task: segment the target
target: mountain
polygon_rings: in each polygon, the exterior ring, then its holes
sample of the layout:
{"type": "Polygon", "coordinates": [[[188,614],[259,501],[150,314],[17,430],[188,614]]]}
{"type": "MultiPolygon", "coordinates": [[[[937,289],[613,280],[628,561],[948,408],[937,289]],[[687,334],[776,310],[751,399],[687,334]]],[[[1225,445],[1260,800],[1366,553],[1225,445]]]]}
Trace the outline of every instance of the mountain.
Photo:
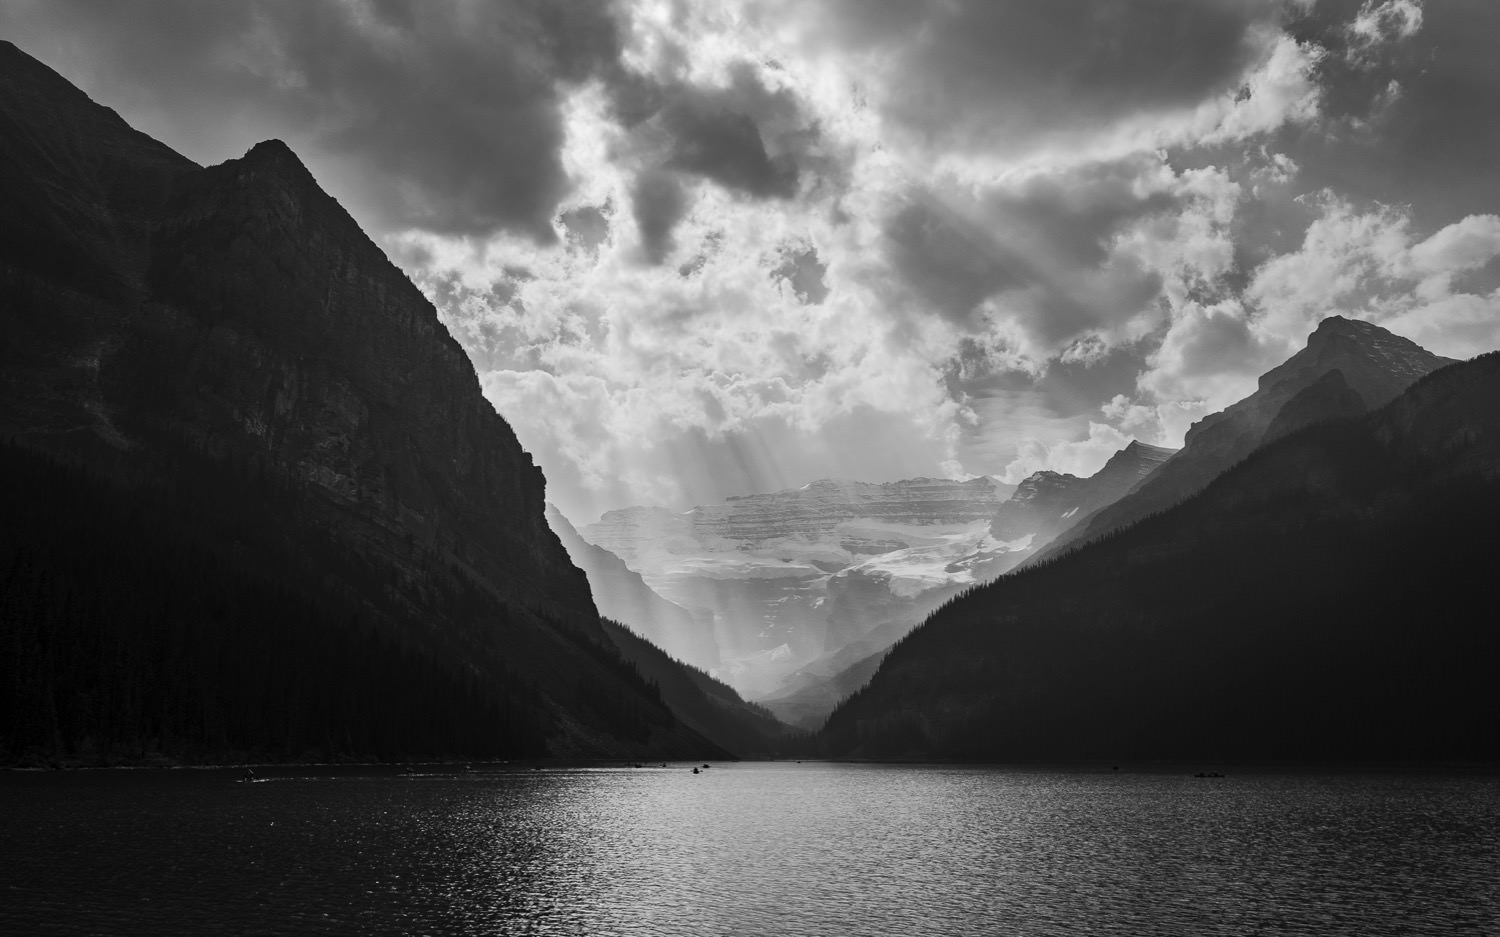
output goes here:
{"type": "Polygon", "coordinates": [[[838,705],[866,684],[878,669],[889,649],[905,632],[883,627],[871,635],[810,663],[788,677],[772,692],[757,700],[758,704],[789,725],[811,732],[821,729],[838,705]]]}
{"type": "Polygon", "coordinates": [[[1022,481],[1010,499],[1001,505],[991,523],[991,535],[999,541],[1014,541],[1030,536],[1027,548],[1012,551],[1002,572],[1026,559],[1039,547],[1094,513],[1122,498],[1170,459],[1176,451],[1133,441],[1123,449],[1114,454],[1100,470],[1087,478],[1047,471],[1037,472],[1022,481]]]}
{"type": "MultiPolygon", "coordinates": [[[[611,511],[578,532],[587,541],[616,555],[656,593],[687,610],[705,610],[712,616],[714,641],[720,663],[714,672],[751,697],[775,687],[783,676],[892,619],[909,628],[951,592],[977,581],[966,562],[987,540],[989,519],[1011,489],[988,477],[968,480],[915,479],[881,484],[834,480],[816,481],[797,489],[738,497],[678,514],[658,507],[634,507],[611,511]]],[[[687,646],[664,640],[665,650],[691,660],[687,646]]]]}
{"type": "Polygon", "coordinates": [[[659,648],[671,648],[679,659],[698,670],[708,671],[720,666],[717,646],[714,640],[711,619],[694,615],[687,610],[661,597],[617,556],[584,540],[564,515],[549,503],[546,515],[548,522],[577,566],[584,571],[601,614],[625,625],[635,633],[659,648]]]}
{"type": "MultiPolygon", "coordinates": [[[[1500,356],[1494,353],[1423,376],[1374,412],[1304,424],[1261,447],[1186,501],[1054,560],[1012,573],[953,602],[892,648],[869,683],[831,716],[820,738],[829,753],[843,756],[986,760],[1432,761],[1500,759],[1500,728],[1492,717],[1491,676],[1500,641],[1492,610],[1500,493],[1500,356]]],[[[1346,372],[1313,391],[1325,399],[1346,398],[1341,383],[1367,399],[1360,379],[1346,372]]]]}
{"type": "Polygon", "coordinates": [[[1265,442],[1292,429],[1322,420],[1349,416],[1382,406],[1423,376],[1452,362],[1373,324],[1334,315],[1322,320],[1301,351],[1260,378],[1257,390],[1248,397],[1195,423],[1186,434],[1183,449],[1127,496],[1092,513],[1037,550],[1033,562],[1052,558],[1079,544],[1093,540],[1170,507],[1199,490],[1265,442]]]}
{"type": "Polygon", "coordinates": [[[0,645],[9,649],[0,682],[0,755],[7,757],[148,757],[689,756],[723,751],[680,723],[602,627],[587,584],[543,518],[543,475],[481,393],[473,368],[427,301],[280,141],[259,143],[241,158],[204,169],[144,135],[10,43],[0,42],[0,470],[8,481],[0,498],[0,645]]]}
{"type": "Polygon", "coordinates": [[[578,566],[585,572],[604,618],[603,627],[624,658],[655,686],[669,709],[687,726],[739,757],[776,755],[803,741],[766,709],[745,702],[734,689],[712,677],[707,670],[718,665],[716,647],[712,641],[711,622],[701,621],[684,609],[660,597],[618,557],[583,540],[565,516],[549,503],[546,510],[548,522],[578,566]],[[662,647],[686,648],[685,660],[672,657],[662,647]]]}
{"type": "Polygon", "coordinates": [[[913,567],[911,551],[896,551],[848,568],[830,577],[830,643],[837,646],[793,672],[757,700],[786,722],[810,730],[818,729],[839,702],[866,682],[888,649],[917,623],[973,585],[987,582],[1022,563],[1042,543],[1092,511],[1119,498],[1168,459],[1174,451],[1133,441],[1113,456],[1095,475],[1084,478],[1048,471],[1037,472],[1023,480],[995,510],[988,526],[988,537],[957,541],[938,562],[929,564],[934,584],[904,597],[887,586],[880,574],[913,567]]]}
{"type": "Polygon", "coordinates": [[[807,746],[807,736],[793,731],[765,708],[744,701],[733,689],[701,670],[674,659],[655,644],[621,623],[606,618],[603,623],[605,630],[627,660],[656,688],[671,711],[688,727],[721,746],[735,757],[773,757],[802,752],[807,746]]]}

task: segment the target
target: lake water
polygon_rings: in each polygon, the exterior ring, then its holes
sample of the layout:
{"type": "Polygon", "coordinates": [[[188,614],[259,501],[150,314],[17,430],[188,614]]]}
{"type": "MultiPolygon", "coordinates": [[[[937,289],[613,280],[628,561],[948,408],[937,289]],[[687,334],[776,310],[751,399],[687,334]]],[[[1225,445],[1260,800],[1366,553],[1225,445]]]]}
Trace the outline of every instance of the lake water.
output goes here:
{"type": "Polygon", "coordinates": [[[241,785],[221,771],[122,771],[0,775],[0,934],[243,934],[941,935],[1500,935],[1500,782],[1495,777],[1253,773],[1208,780],[1170,772],[1096,772],[856,765],[721,764],[694,776],[685,765],[657,768],[444,771],[408,777],[389,772],[268,769],[266,781],[241,785]]]}

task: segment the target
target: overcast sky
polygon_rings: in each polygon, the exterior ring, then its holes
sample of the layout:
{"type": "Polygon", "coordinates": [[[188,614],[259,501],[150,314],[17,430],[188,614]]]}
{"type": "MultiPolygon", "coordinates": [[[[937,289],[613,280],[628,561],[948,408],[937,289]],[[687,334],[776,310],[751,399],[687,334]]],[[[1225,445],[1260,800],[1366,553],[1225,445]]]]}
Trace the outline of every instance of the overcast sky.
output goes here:
{"type": "Polygon", "coordinates": [[[1500,55],[1500,4],[1489,0],[746,0],[663,2],[523,0],[0,0],[0,31],[134,124],[203,164],[239,156],[260,138],[283,138],[425,291],[473,359],[484,389],[546,471],[551,499],[580,524],[627,503],[685,506],[835,476],[868,480],[994,474],[1013,482],[1039,467],[1088,474],[1130,439],[1176,446],[1191,421],[1244,395],[1329,312],[1367,318],[1451,357],[1500,347],[1500,55]]]}

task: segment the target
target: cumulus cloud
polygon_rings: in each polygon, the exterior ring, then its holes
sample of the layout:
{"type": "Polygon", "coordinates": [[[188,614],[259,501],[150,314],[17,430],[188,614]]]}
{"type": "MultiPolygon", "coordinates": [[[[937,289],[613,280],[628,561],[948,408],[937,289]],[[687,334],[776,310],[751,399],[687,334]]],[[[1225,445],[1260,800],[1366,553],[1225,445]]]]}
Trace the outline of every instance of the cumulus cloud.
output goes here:
{"type": "Polygon", "coordinates": [[[1319,217],[1307,229],[1300,248],[1275,257],[1258,268],[1241,296],[1212,305],[1189,302],[1176,312],[1159,345],[1147,358],[1135,395],[1115,397],[1101,411],[1114,425],[1144,434],[1151,440],[1178,446],[1190,422],[1253,391],[1258,375],[1296,351],[1322,318],[1334,314],[1366,319],[1412,339],[1439,354],[1462,359],[1500,346],[1500,289],[1466,289],[1462,277],[1500,261],[1500,216],[1472,215],[1424,237],[1417,236],[1409,212],[1380,206],[1363,211],[1325,192],[1319,217]]]}
{"type": "Polygon", "coordinates": [[[1023,475],[1041,467],[1087,475],[1131,438],[1176,445],[1192,420],[1234,401],[1332,311],[1377,321],[1448,354],[1470,354],[1499,342],[1500,177],[1490,168],[1500,143],[1500,67],[1487,38],[1500,28],[1500,4],[1423,4],[1413,0],[1008,0],[662,3],[621,0],[343,0],[338,3],[14,0],[0,9],[0,27],[148,131],[206,162],[237,155],[261,137],[285,137],[424,289],[474,361],[487,394],[537,456],[564,511],[580,521],[627,502],[686,505],[830,476],[1023,475]]]}
{"type": "Polygon", "coordinates": [[[1203,98],[1233,87],[1259,50],[1251,27],[1270,18],[1266,7],[1224,0],[1197,3],[1151,0],[1123,5],[1105,0],[1061,0],[1043,5],[1026,2],[960,2],[940,4],[846,1],[820,5],[813,13],[809,41],[834,44],[868,65],[871,91],[892,122],[936,146],[1014,155],[1044,144],[1090,137],[1123,116],[1196,106],[1203,98]]]}
{"type": "Polygon", "coordinates": [[[1081,477],[1087,477],[1097,472],[1110,457],[1133,441],[1131,436],[1106,423],[1089,422],[1086,438],[1079,440],[1065,440],[1048,445],[1037,439],[1029,439],[1022,444],[1017,455],[999,476],[1005,482],[1015,484],[1037,471],[1048,470],[1081,477]]]}
{"type": "Polygon", "coordinates": [[[1410,38],[1420,30],[1423,20],[1423,7],[1420,0],[1365,0],[1347,29],[1356,47],[1367,47],[1380,43],[1410,38]]]}

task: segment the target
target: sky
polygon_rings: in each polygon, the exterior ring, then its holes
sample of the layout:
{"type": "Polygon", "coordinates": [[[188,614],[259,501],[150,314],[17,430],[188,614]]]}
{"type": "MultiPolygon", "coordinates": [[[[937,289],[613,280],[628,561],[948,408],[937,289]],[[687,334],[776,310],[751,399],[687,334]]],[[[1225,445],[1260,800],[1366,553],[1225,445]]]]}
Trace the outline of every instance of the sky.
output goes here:
{"type": "Polygon", "coordinates": [[[1040,468],[1088,475],[1130,439],[1176,447],[1191,422],[1253,391],[1257,376],[1296,351],[1319,319],[1333,313],[1369,320],[1459,359],[1500,347],[1500,55],[1500,3],[1484,0],[758,0],[631,2],[627,0],[0,0],[0,32],[143,130],[205,165],[240,156],[260,139],[282,138],[426,294],[473,361],[483,389],[548,475],[550,498],[578,524],[630,503],[685,507],[835,476],[865,480],[992,475],[1013,483],[1040,468]]]}

